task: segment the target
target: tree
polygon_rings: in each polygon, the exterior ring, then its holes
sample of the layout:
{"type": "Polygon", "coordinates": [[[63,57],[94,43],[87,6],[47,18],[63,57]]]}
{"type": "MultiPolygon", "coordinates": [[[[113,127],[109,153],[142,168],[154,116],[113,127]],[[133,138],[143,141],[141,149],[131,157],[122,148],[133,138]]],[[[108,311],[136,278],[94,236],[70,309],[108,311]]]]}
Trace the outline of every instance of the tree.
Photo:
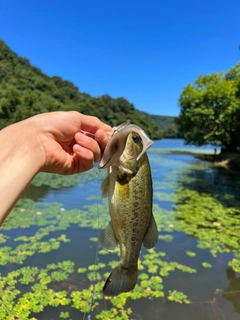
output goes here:
{"type": "Polygon", "coordinates": [[[230,151],[236,151],[240,144],[240,62],[235,67],[229,70],[225,75],[222,73],[214,73],[210,75],[199,76],[193,85],[189,84],[183,89],[179,101],[181,109],[177,122],[180,130],[187,144],[193,144],[199,146],[206,144],[210,144],[215,146],[219,145],[230,151]]]}

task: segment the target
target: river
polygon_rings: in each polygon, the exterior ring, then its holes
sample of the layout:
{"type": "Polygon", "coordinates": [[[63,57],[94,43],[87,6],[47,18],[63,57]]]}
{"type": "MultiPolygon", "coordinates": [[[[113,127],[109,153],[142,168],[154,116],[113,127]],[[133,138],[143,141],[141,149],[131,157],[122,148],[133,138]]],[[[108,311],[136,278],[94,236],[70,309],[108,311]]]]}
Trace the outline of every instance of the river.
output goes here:
{"type": "MultiPolygon", "coordinates": [[[[214,168],[210,163],[204,162],[187,153],[180,154],[179,150],[214,153],[214,147],[207,146],[200,149],[190,146],[185,146],[182,140],[165,139],[155,142],[148,154],[151,166],[154,191],[154,205],[153,210],[158,226],[160,239],[154,251],[149,255],[147,250],[143,249],[141,255],[140,278],[138,282],[139,287],[146,286],[139,294],[127,297],[125,302],[119,301],[120,306],[112,305],[110,301],[106,301],[101,297],[91,314],[92,318],[104,319],[101,312],[109,310],[112,317],[106,314],[105,319],[115,319],[113,310],[115,306],[117,319],[185,320],[189,319],[200,320],[240,319],[240,276],[238,266],[239,238],[234,220],[225,225],[223,221],[228,221],[228,217],[236,219],[239,202],[240,187],[238,175],[214,168]],[[221,237],[229,234],[230,240],[221,237]],[[147,285],[145,280],[156,283],[147,285]],[[233,268],[231,263],[236,263],[233,268]]],[[[8,238],[6,242],[1,244],[1,249],[8,245],[13,251],[16,247],[16,241],[33,243],[33,236],[47,228],[49,233],[42,240],[58,239],[63,233],[70,242],[59,240],[59,248],[45,253],[37,249],[23,261],[23,265],[10,262],[1,264],[0,271],[5,278],[8,273],[23,267],[43,269],[48,265],[68,260],[74,262],[74,269],[66,280],[49,282],[48,288],[55,291],[66,290],[66,298],[72,299],[70,303],[61,306],[45,302],[45,308],[40,312],[31,312],[31,316],[39,320],[62,318],[75,320],[85,317],[79,312],[80,306],[73,306],[74,299],[70,298],[71,293],[87,289],[90,283],[85,272],[81,273],[78,268],[87,268],[95,263],[96,243],[89,238],[96,238],[100,231],[91,228],[93,221],[88,221],[83,225],[79,217],[85,217],[83,212],[87,211],[89,219],[96,220],[93,224],[102,226],[108,220],[106,203],[100,199],[100,184],[104,174],[94,169],[94,175],[86,179],[79,174],[79,181],[74,182],[72,186],[54,187],[47,185],[31,185],[23,196],[23,200],[30,199],[37,203],[38,211],[34,210],[32,202],[25,210],[23,203],[17,210],[23,215],[29,210],[35,213],[36,221],[25,221],[26,226],[20,225],[3,229],[2,234],[8,238]],[[64,223],[61,218],[65,211],[64,223]],[[16,238],[27,236],[25,240],[16,238]],[[58,205],[60,209],[53,207],[58,205]],[[74,219],[76,213],[76,224],[74,219]]],[[[112,259],[119,260],[115,252],[107,255],[98,255],[97,262],[105,265],[104,269],[98,271],[103,278],[105,273],[110,273],[111,268],[108,264],[112,259]]],[[[22,284],[16,288],[24,294],[31,292],[32,288],[22,284]]],[[[14,301],[20,305],[20,295],[14,301]]],[[[37,276],[33,281],[38,284],[37,276]]]]}

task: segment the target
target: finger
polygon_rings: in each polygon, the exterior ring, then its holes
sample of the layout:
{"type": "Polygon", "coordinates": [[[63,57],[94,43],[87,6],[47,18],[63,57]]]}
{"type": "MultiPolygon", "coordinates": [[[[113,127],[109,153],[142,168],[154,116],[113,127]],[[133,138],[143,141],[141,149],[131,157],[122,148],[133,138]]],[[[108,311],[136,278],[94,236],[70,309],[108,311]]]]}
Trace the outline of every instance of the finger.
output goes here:
{"type": "Polygon", "coordinates": [[[95,135],[95,139],[98,143],[100,147],[102,152],[103,152],[110,138],[109,137],[104,130],[100,129],[96,131],[95,135]]]}
{"type": "Polygon", "coordinates": [[[93,153],[89,150],[81,146],[76,144],[77,145],[74,145],[73,149],[75,153],[76,157],[75,158],[75,162],[77,159],[77,163],[76,165],[78,168],[78,172],[82,172],[87,171],[93,168],[94,164],[94,157],[93,153]]]}
{"type": "Polygon", "coordinates": [[[93,153],[94,159],[95,163],[96,162],[100,161],[101,157],[101,151],[100,147],[96,141],[91,137],[80,132],[79,132],[75,135],[75,139],[76,143],[77,144],[84,148],[89,150],[93,153]]]}
{"type": "Polygon", "coordinates": [[[94,133],[99,129],[101,129],[107,132],[110,131],[111,131],[111,127],[108,125],[102,122],[101,120],[94,116],[90,116],[79,113],[77,113],[77,115],[81,124],[81,128],[82,130],[94,133]]]}

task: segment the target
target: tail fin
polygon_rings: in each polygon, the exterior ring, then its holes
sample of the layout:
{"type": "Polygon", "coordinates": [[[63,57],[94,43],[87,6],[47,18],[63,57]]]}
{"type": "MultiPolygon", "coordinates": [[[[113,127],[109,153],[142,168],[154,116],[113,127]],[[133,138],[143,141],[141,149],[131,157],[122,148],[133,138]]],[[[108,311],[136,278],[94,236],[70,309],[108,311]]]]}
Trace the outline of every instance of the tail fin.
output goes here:
{"type": "Polygon", "coordinates": [[[119,264],[112,272],[106,281],[106,282],[103,289],[103,293],[108,296],[115,296],[120,294],[124,292],[127,292],[133,290],[136,284],[137,280],[138,271],[137,268],[133,270],[123,269],[119,264]]]}

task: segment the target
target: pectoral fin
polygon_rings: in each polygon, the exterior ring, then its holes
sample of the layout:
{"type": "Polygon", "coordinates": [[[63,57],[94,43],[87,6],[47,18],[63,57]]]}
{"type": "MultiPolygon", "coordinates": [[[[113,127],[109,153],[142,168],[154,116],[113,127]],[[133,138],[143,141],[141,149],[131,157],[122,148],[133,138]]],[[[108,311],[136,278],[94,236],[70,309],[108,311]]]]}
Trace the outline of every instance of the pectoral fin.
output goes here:
{"type": "Polygon", "coordinates": [[[114,235],[113,228],[112,230],[111,223],[109,223],[105,229],[103,231],[99,237],[99,242],[101,246],[105,249],[109,251],[113,251],[118,245],[118,243],[114,235]]]}
{"type": "Polygon", "coordinates": [[[108,176],[102,181],[101,188],[102,194],[102,198],[104,198],[108,197],[109,183],[109,178],[108,176]]]}
{"type": "Polygon", "coordinates": [[[157,244],[158,240],[158,231],[156,223],[153,215],[152,214],[151,218],[147,232],[144,239],[143,244],[146,249],[150,249],[154,247],[157,244]]]}

